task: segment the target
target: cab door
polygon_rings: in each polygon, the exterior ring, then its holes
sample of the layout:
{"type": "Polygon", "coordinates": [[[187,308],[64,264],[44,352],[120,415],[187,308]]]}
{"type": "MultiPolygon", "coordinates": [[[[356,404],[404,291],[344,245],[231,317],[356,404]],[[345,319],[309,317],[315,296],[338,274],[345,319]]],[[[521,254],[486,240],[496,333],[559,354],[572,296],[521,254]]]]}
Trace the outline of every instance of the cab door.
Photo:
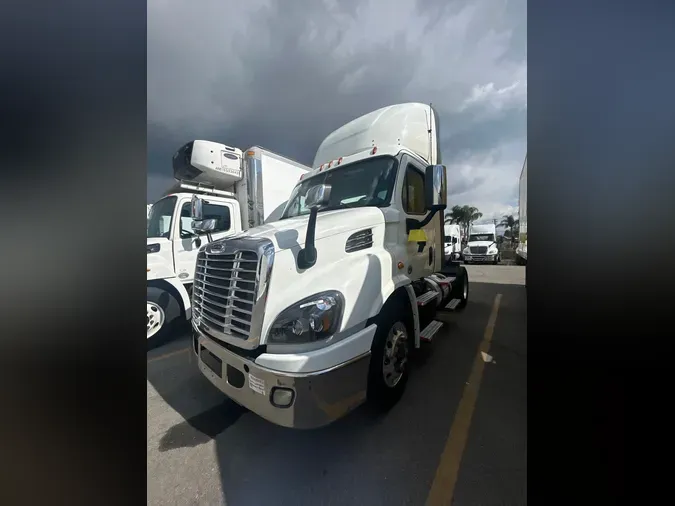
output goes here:
{"type": "MultiPolygon", "coordinates": [[[[205,233],[192,230],[191,200],[185,199],[179,203],[177,211],[178,215],[173,236],[173,246],[176,276],[182,283],[192,283],[194,276],[197,254],[200,247],[208,243],[208,239],[205,233]]],[[[232,235],[238,231],[236,216],[238,212],[237,204],[233,201],[221,202],[213,202],[204,197],[203,212],[205,218],[215,218],[217,222],[216,229],[210,233],[214,241],[232,235]]]]}
{"type": "Polygon", "coordinates": [[[435,259],[441,252],[436,251],[437,228],[438,222],[434,219],[422,228],[427,239],[423,241],[411,241],[406,224],[407,219],[422,221],[427,215],[425,197],[425,174],[423,165],[408,155],[403,155],[401,165],[404,170],[401,201],[404,218],[402,222],[402,233],[407,243],[408,268],[406,272],[411,279],[416,280],[434,273],[435,259]]]}

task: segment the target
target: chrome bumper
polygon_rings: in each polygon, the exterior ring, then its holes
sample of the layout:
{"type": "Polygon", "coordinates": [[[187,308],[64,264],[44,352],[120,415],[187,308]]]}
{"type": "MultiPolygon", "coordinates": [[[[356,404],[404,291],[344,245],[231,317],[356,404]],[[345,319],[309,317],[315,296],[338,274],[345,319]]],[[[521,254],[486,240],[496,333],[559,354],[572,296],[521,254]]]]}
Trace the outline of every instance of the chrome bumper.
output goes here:
{"type": "Polygon", "coordinates": [[[464,260],[466,261],[477,262],[492,262],[496,259],[497,255],[496,254],[492,255],[487,255],[471,254],[469,255],[465,254],[464,256],[464,260]]]}
{"type": "Polygon", "coordinates": [[[364,402],[366,398],[366,390],[370,353],[361,356],[329,369],[305,374],[295,374],[276,371],[259,366],[252,360],[235,354],[193,328],[193,351],[197,356],[200,371],[221,391],[234,401],[276,425],[292,428],[315,428],[324,426],[340,418],[364,402]],[[285,391],[286,398],[290,397],[290,405],[282,406],[275,402],[280,391],[285,391]]]}

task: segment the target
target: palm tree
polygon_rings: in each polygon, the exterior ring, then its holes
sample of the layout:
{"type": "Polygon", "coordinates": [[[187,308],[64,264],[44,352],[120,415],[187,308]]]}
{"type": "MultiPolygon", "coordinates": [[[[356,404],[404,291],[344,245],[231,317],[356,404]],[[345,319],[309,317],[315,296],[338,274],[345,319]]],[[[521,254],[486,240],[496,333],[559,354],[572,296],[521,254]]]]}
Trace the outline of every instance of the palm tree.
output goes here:
{"type": "Polygon", "coordinates": [[[468,235],[468,230],[473,222],[481,218],[483,215],[476,207],[470,206],[465,206],[466,208],[467,221],[466,225],[467,229],[467,233],[468,235]]]}
{"type": "Polygon", "coordinates": [[[465,205],[463,206],[455,205],[445,217],[445,222],[450,224],[455,223],[460,224],[463,231],[463,235],[467,237],[471,224],[482,217],[483,215],[476,207],[465,205]]]}
{"type": "Polygon", "coordinates": [[[463,223],[464,214],[463,213],[463,207],[456,205],[451,208],[450,213],[446,214],[444,222],[447,224],[452,224],[454,223],[459,224],[463,223]]]}
{"type": "Polygon", "coordinates": [[[514,228],[519,224],[519,220],[515,219],[512,215],[504,215],[502,220],[498,226],[506,227],[509,231],[511,240],[512,243],[514,240],[514,228]]]}

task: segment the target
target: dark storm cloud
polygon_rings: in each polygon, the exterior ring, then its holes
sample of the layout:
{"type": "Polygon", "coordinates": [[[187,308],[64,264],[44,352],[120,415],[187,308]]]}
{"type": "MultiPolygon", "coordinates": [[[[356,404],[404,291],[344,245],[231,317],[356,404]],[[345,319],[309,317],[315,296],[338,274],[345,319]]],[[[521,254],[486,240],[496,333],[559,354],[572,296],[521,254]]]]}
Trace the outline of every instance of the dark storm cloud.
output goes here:
{"type": "MultiPolygon", "coordinates": [[[[336,2],[316,0],[285,2],[256,0],[246,4],[212,0],[195,0],[191,2],[148,0],[148,173],[155,176],[147,197],[156,198],[156,182],[171,177],[171,155],[183,143],[199,137],[243,148],[258,144],[309,165],[313,162],[314,152],[324,136],[353,118],[386,105],[404,101],[433,102],[441,114],[444,158],[461,147],[478,152],[525,133],[522,123],[509,123],[508,107],[495,119],[481,104],[461,109],[473,87],[495,82],[498,89],[511,85],[524,61],[524,54],[509,54],[510,32],[511,17],[524,17],[521,9],[505,17],[503,5],[513,8],[513,4],[490,0],[469,3],[456,1],[445,4],[431,0],[392,3],[384,0],[336,2]],[[456,121],[455,116],[467,127],[460,129],[443,127],[456,121]],[[504,136],[500,141],[499,128],[509,129],[504,136]]],[[[485,175],[464,180],[467,185],[485,182],[485,175]]]]}
{"type": "Polygon", "coordinates": [[[527,126],[527,113],[525,109],[514,109],[509,110],[489,121],[479,122],[472,122],[473,113],[467,112],[459,113],[452,118],[453,123],[445,128],[442,134],[443,158],[444,163],[451,163],[459,158],[467,156],[488,150],[494,149],[507,142],[514,142],[522,138],[527,126]]]}

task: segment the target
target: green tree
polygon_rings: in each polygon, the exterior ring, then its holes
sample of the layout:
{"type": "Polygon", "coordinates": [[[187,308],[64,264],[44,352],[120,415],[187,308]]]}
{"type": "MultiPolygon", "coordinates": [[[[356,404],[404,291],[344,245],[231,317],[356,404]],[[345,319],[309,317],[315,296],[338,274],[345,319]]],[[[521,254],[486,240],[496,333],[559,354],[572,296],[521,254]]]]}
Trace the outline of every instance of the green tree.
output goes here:
{"type": "Polygon", "coordinates": [[[508,229],[510,238],[513,243],[514,237],[514,228],[518,227],[519,223],[519,220],[515,219],[513,215],[504,215],[502,220],[499,225],[508,229]]]}
{"type": "Polygon", "coordinates": [[[476,207],[467,205],[461,206],[455,205],[445,217],[445,223],[454,224],[452,223],[460,224],[465,237],[467,235],[471,224],[482,217],[483,215],[476,207]]]}

